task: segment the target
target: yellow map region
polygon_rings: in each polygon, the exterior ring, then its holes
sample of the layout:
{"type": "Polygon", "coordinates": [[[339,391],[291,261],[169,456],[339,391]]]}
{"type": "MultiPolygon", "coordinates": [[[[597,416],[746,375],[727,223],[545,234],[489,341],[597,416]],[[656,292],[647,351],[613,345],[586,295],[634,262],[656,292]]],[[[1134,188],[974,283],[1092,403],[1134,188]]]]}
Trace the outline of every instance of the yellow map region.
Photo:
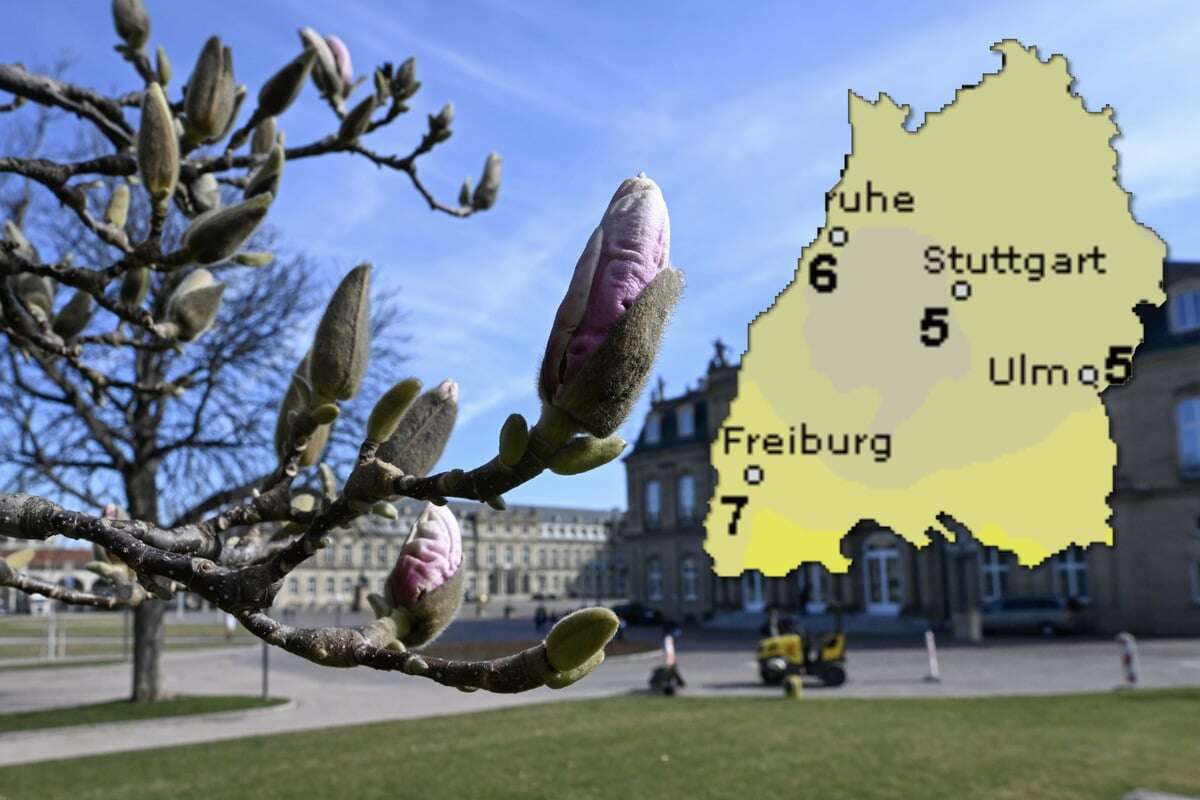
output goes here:
{"type": "Polygon", "coordinates": [[[851,152],[839,183],[826,195],[826,222],[799,259],[794,280],[750,326],[748,350],[741,362],[737,395],[710,454],[720,477],[706,522],[706,544],[718,575],[731,576],[750,568],[781,576],[802,562],[819,561],[834,572],[848,569],[839,541],[860,519],[870,519],[921,546],[942,512],[965,525],[980,542],[1015,553],[1021,564],[1034,565],[1070,544],[1111,543],[1109,495],[1117,455],[1099,392],[1131,375],[1129,361],[1143,331],[1132,307],[1141,300],[1159,304],[1165,245],[1150,229],[1137,223],[1118,179],[1112,108],[1089,113],[1060,54],[1042,61],[1036,49],[1008,39],[993,46],[1003,64],[910,133],[904,126],[910,110],[882,94],[874,103],[850,93],[851,152]]]}

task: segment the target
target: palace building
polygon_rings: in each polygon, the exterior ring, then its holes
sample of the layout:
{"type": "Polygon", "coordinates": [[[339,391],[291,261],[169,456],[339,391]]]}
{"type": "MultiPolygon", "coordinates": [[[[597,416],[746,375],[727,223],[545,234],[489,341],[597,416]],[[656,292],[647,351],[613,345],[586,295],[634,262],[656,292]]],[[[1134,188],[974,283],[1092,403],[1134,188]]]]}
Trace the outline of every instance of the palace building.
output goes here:
{"type": "MultiPolygon", "coordinates": [[[[601,511],[587,509],[511,505],[501,512],[479,503],[451,501],[449,505],[459,522],[463,537],[466,600],[486,598],[493,604],[532,599],[611,598],[623,595],[627,571],[619,559],[611,558],[610,543],[620,514],[619,510],[601,511]]],[[[411,526],[425,504],[410,500],[395,502],[400,517],[393,521],[370,515],[359,519],[354,526],[334,537],[333,543],[297,568],[285,580],[274,604],[278,608],[324,609],[362,607],[367,592],[381,592],[411,526]]]]}
{"type": "Polygon", "coordinates": [[[951,519],[941,520],[956,533],[954,543],[935,535],[929,545],[919,549],[868,519],[861,521],[843,538],[842,551],[853,563],[846,574],[831,574],[818,564],[805,564],[785,577],[766,577],[752,570],[734,578],[718,578],[703,547],[705,518],[717,480],[708,454],[737,391],[737,365],[728,362],[721,342],[697,385],[668,398],[659,384],[633,450],[625,458],[628,511],[622,526],[619,551],[630,566],[630,596],[676,620],[726,622],[757,619],[772,605],[784,612],[820,613],[837,604],[862,628],[908,630],[930,625],[971,636],[970,615],[989,601],[1058,598],[1070,601],[1093,631],[1160,635],[1200,635],[1200,264],[1171,262],[1165,265],[1166,308],[1141,304],[1135,309],[1144,324],[1144,342],[1136,349],[1130,381],[1102,392],[1119,456],[1110,497],[1115,546],[1070,547],[1035,568],[1020,567],[1011,554],[981,545],[951,519]]]}

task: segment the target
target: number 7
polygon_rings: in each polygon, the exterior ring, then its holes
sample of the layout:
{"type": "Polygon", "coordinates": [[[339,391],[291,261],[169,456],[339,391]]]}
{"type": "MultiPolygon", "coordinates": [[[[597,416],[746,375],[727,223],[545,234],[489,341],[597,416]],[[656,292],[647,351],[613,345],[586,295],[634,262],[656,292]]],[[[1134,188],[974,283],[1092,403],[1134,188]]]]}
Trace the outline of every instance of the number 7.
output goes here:
{"type": "Polygon", "coordinates": [[[749,503],[749,496],[722,496],[719,501],[723,504],[731,505],[735,506],[728,529],[730,535],[736,535],[738,522],[744,507],[749,503]]]}

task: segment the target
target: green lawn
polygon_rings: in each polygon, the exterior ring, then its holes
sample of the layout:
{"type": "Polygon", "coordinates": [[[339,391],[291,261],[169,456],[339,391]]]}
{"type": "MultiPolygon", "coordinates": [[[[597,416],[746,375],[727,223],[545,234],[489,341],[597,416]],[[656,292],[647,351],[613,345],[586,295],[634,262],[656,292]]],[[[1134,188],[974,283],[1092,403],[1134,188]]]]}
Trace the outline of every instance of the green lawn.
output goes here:
{"type": "MultiPolygon", "coordinates": [[[[62,614],[57,617],[58,630],[66,629],[68,640],[73,636],[89,636],[123,638],[124,615],[107,613],[85,613],[81,614],[62,614]]],[[[0,618],[0,642],[9,637],[44,636],[48,625],[47,616],[12,615],[0,618]]],[[[179,621],[169,612],[164,621],[166,636],[206,637],[223,638],[225,634],[224,625],[219,622],[201,622],[179,621]]],[[[234,637],[252,638],[252,634],[238,626],[234,637]]]]}
{"type": "Polygon", "coordinates": [[[1200,794],[1196,747],[1200,690],[1177,690],[1053,697],[934,700],[844,700],[764,698],[711,699],[636,697],[543,704],[477,714],[325,730],[0,769],[0,792],[16,798],[203,798],[245,796],[266,799],[444,797],[485,798],[979,798],[1116,798],[1136,786],[1186,794],[1200,794]]]}
{"type": "Polygon", "coordinates": [[[284,699],[238,696],[182,696],[156,703],[132,703],[124,699],[96,704],[58,709],[7,714],[0,715],[0,733],[79,725],[129,721],[265,707],[283,703],[284,699]]]}

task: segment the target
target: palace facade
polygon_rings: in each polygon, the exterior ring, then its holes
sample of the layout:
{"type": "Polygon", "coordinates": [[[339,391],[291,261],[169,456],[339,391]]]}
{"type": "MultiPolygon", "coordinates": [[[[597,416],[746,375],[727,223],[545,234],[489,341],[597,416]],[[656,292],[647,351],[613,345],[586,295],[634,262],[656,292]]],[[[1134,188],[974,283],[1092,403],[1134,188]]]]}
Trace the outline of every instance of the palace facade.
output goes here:
{"type": "Polygon", "coordinates": [[[716,481],[708,452],[737,392],[737,366],[726,361],[721,343],[698,384],[671,398],[657,390],[633,450],[625,457],[628,511],[622,527],[620,549],[631,568],[631,597],[681,621],[704,621],[728,615],[762,614],[768,607],[818,614],[834,604],[877,629],[925,626],[952,629],[987,601],[1057,597],[1072,601],[1093,631],[1161,635],[1200,635],[1200,263],[1167,263],[1164,270],[1166,308],[1141,304],[1135,309],[1144,324],[1144,341],[1135,352],[1131,379],[1102,393],[1119,456],[1109,503],[1113,510],[1114,546],[1069,547],[1033,569],[1019,566],[1012,554],[983,546],[951,519],[939,520],[956,533],[953,543],[936,534],[920,549],[870,520],[862,520],[843,538],[842,551],[853,563],[845,574],[832,574],[817,564],[805,564],[783,577],[766,577],[751,570],[735,578],[718,578],[703,547],[704,523],[716,481]]]}

